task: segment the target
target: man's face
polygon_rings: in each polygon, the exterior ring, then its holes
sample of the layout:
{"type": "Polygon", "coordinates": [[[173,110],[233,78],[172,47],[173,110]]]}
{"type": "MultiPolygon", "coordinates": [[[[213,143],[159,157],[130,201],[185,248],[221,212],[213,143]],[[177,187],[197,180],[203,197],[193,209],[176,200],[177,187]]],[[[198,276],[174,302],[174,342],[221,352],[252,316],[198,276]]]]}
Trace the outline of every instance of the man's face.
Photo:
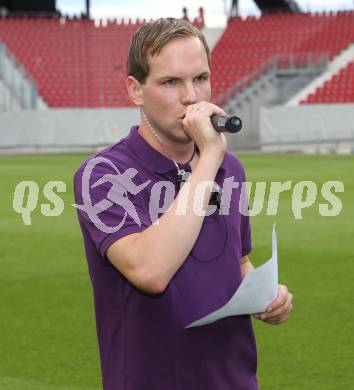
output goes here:
{"type": "Polygon", "coordinates": [[[149,74],[145,83],[141,85],[143,100],[143,108],[152,126],[172,142],[183,143],[191,142],[183,130],[182,121],[186,111],[186,107],[199,101],[210,101],[211,96],[210,73],[207,56],[202,42],[197,37],[188,37],[184,38],[177,38],[169,42],[161,51],[158,56],[149,57],[149,74]]]}

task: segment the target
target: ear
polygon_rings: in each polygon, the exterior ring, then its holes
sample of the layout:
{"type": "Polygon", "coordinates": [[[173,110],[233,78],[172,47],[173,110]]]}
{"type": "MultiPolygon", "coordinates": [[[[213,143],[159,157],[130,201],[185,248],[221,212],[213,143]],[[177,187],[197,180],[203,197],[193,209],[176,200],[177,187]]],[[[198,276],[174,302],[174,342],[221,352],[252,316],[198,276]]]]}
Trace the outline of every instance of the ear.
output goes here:
{"type": "Polygon", "coordinates": [[[142,106],[143,104],[143,96],[142,87],[140,83],[137,79],[132,76],[128,76],[126,81],[127,91],[130,98],[133,102],[134,104],[138,106],[142,106]]]}

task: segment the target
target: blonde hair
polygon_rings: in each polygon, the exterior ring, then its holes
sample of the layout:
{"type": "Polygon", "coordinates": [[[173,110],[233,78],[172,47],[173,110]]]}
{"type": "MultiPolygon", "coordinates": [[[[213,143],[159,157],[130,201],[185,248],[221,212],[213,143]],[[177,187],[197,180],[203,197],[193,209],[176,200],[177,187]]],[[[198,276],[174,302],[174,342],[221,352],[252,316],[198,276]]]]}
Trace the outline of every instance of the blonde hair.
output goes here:
{"type": "Polygon", "coordinates": [[[190,23],[182,19],[168,18],[162,18],[149,22],[141,26],[133,35],[127,58],[127,75],[136,78],[140,83],[144,84],[149,73],[149,69],[148,58],[159,55],[160,51],[173,39],[193,36],[199,39],[202,43],[205,49],[207,55],[209,67],[210,67],[210,50],[203,34],[195,27],[190,23]]]}

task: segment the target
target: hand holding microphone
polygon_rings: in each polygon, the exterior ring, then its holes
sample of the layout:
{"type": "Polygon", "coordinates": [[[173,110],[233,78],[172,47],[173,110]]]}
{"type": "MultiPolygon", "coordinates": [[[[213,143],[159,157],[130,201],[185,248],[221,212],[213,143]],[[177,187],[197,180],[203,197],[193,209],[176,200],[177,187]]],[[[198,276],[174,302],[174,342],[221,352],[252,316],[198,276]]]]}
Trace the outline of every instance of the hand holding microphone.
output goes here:
{"type": "MultiPolygon", "coordinates": [[[[213,114],[210,118],[213,127],[216,131],[220,133],[225,132],[234,133],[239,132],[242,128],[242,122],[240,118],[236,116],[227,116],[215,114],[213,114]]],[[[197,111],[203,111],[205,107],[201,106],[196,108],[197,111]]]]}
{"type": "MultiPolygon", "coordinates": [[[[212,124],[215,130],[220,133],[223,132],[234,133],[239,132],[242,128],[242,122],[240,118],[236,116],[230,116],[232,117],[214,114],[210,117],[210,119],[212,124]]],[[[202,111],[204,107],[199,107],[195,110],[199,110],[202,111]]]]}
{"type": "Polygon", "coordinates": [[[196,104],[189,105],[183,118],[183,126],[186,133],[195,143],[200,151],[206,150],[210,151],[211,155],[218,156],[220,153],[220,161],[222,161],[223,155],[227,148],[227,141],[223,133],[226,132],[235,133],[241,130],[242,126],[242,121],[237,117],[228,117],[225,111],[210,102],[201,101],[196,104]]]}

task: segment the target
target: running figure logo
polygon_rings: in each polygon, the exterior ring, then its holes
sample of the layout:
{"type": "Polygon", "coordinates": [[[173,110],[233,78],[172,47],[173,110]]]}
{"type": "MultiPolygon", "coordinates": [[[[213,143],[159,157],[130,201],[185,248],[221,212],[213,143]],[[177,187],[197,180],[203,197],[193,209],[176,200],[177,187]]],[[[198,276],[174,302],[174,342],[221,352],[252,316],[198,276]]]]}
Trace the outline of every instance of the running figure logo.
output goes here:
{"type": "Polygon", "coordinates": [[[141,222],[137,212],[133,204],[128,197],[128,193],[132,195],[136,195],[144,189],[149,184],[151,179],[137,186],[132,180],[138,172],[135,168],[128,168],[125,172],[120,173],[116,166],[108,159],[101,157],[97,157],[90,160],[85,167],[82,177],[82,191],[83,205],[73,204],[73,206],[87,213],[90,219],[98,229],[106,233],[113,233],[118,231],[124,224],[128,214],[138,226],[141,227],[141,222]],[[115,204],[122,207],[125,211],[122,221],[116,226],[107,226],[97,215],[115,204]],[[101,163],[108,164],[117,174],[105,174],[90,187],[89,181],[94,168],[101,163]],[[106,198],[93,205],[90,194],[90,190],[108,182],[113,184],[107,193],[106,198]]]}

